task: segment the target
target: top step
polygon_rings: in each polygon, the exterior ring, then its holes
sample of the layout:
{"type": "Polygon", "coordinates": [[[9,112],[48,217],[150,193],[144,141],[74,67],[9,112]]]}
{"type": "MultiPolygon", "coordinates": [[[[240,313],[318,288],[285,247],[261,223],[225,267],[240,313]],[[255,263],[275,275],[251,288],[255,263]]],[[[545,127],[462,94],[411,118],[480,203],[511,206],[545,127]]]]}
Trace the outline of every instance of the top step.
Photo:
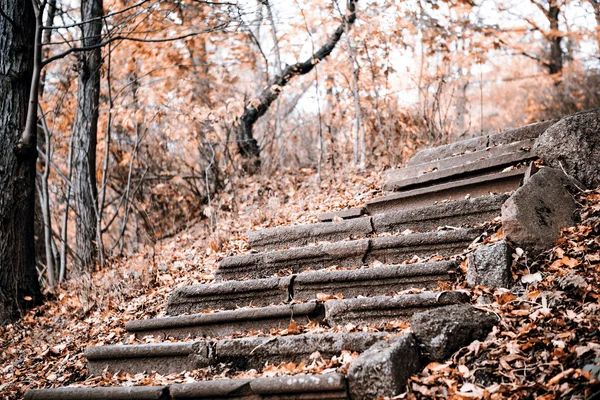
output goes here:
{"type": "Polygon", "coordinates": [[[468,153],[458,156],[392,170],[387,173],[387,182],[384,188],[387,191],[404,190],[416,186],[423,186],[448,180],[458,179],[471,176],[498,171],[505,167],[537,158],[536,154],[531,149],[535,140],[529,139],[517,142],[468,153]]]}
{"type": "Polygon", "coordinates": [[[557,121],[555,120],[531,124],[520,128],[507,130],[503,132],[472,138],[449,144],[423,150],[419,152],[409,160],[407,166],[411,166],[452,157],[466,152],[483,150],[489,147],[508,144],[509,143],[522,141],[528,139],[535,139],[543,133],[543,132],[557,121]]]}

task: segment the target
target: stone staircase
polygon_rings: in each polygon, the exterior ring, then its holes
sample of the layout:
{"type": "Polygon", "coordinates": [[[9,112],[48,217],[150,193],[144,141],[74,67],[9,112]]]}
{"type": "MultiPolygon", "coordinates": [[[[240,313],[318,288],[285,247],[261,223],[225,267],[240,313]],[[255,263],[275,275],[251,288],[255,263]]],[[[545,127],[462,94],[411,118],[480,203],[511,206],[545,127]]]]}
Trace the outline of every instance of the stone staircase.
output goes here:
{"type": "Polygon", "coordinates": [[[308,361],[316,352],[325,359],[340,355],[343,350],[361,353],[345,374],[304,375],[253,379],[231,379],[148,387],[107,387],[34,390],[27,392],[26,399],[371,399],[401,393],[406,379],[430,361],[444,359],[457,349],[485,336],[495,322],[493,318],[469,305],[469,296],[461,292],[442,290],[457,279],[457,258],[485,233],[486,224],[501,215],[502,204],[535,169],[530,162],[538,157],[530,150],[533,142],[551,123],[545,122],[421,151],[403,168],[390,171],[383,196],[369,201],[362,207],[320,215],[320,223],[282,227],[249,233],[248,242],[254,252],[224,258],[218,266],[213,283],[179,288],[172,293],[167,304],[168,317],[127,322],[125,329],[140,339],[152,335],[157,343],[90,347],[85,351],[89,374],[99,376],[105,371],[138,373],[154,371],[162,375],[225,364],[232,371],[260,370],[267,364],[308,361]],[[300,333],[283,336],[269,335],[271,329],[286,329],[292,320],[299,326],[318,324],[326,328],[322,333],[300,333]],[[411,321],[412,332],[401,335],[385,330],[385,324],[393,320],[411,321]],[[379,325],[379,331],[346,332],[347,325],[379,325]],[[230,338],[240,333],[247,333],[246,337],[230,338]]]}

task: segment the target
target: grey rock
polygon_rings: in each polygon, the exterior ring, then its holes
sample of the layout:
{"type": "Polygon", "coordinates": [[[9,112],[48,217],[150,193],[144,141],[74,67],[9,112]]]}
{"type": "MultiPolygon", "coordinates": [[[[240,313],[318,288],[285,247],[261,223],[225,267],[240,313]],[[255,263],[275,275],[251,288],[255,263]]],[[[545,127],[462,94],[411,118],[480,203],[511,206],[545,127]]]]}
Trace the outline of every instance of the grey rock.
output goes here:
{"type": "Polygon", "coordinates": [[[467,304],[460,304],[441,307],[415,314],[411,319],[411,327],[417,339],[423,348],[425,357],[432,361],[442,361],[450,357],[454,352],[476,340],[483,340],[498,322],[496,317],[467,304]]]}
{"type": "Polygon", "coordinates": [[[547,164],[558,169],[564,169],[568,175],[580,181],[589,188],[595,188],[600,185],[600,109],[593,109],[565,117],[544,132],[536,141],[534,149],[547,164]]]}
{"type": "Polygon", "coordinates": [[[388,322],[395,319],[408,320],[413,314],[437,307],[468,302],[469,298],[465,293],[455,292],[423,292],[425,293],[403,295],[394,297],[385,296],[347,299],[339,300],[330,300],[325,303],[325,319],[330,326],[343,326],[349,323],[356,324],[366,323],[371,324],[379,324],[388,322]]]}
{"type": "Polygon", "coordinates": [[[233,309],[252,305],[257,306],[263,306],[280,303],[289,300],[290,277],[272,278],[248,281],[243,284],[235,281],[229,282],[220,282],[208,284],[187,286],[175,289],[169,297],[167,308],[167,313],[171,315],[177,315],[185,313],[198,313],[206,310],[233,309]]]}
{"type": "Polygon", "coordinates": [[[513,248],[505,241],[501,241],[490,245],[481,245],[472,253],[468,257],[468,271],[466,279],[468,285],[472,286],[481,285],[496,289],[497,288],[509,288],[512,284],[512,278],[511,269],[513,248]]]}
{"type": "Polygon", "coordinates": [[[34,390],[27,391],[24,396],[25,400],[166,400],[170,398],[166,386],[138,386],[136,387],[104,387],[82,388],[66,388],[34,390]]]}
{"type": "Polygon", "coordinates": [[[170,397],[174,400],[183,399],[206,400],[218,398],[238,398],[238,396],[242,398],[250,394],[250,379],[221,379],[223,380],[204,381],[181,384],[174,384],[169,386],[170,397]]]}
{"type": "Polygon", "coordinates": [[[357,218],[336,222],[327,222],[315,224],[309,224],[279,227],[278,228],[256,231],[248,233],[248,242],[251,247],[258,250],[272,250],[278,248],[299,246],[322,241],[336,241],[350,238],[365,237],[373,232],[373,229],[370,218],[357,218]]]}
{"type": "Polygon", "coordinates": [[[575,223],[574,216],[576,209],[576,204],[571,195],[564,185],[569,180],[561,171],[547,167],[542,169],[534,175],[505,202],[502,208],[502,219],[503,229],[506,239],[535,255],[551,247],[563,228],[571,226],[575,223]]]}
{"type": "Polygon", "coordinates": [[[408,264],[350,270],[328,271],[316,271],[297,275],[293,282],[293,296],[294,300],[307,301],[316,298],[317,294],[322,293],[334,295],[341,294],[346,298],[362,296],[375,296],[388,294],[411,288],[436,288],[439,281],[449,281],[455,278],[455,262],[441,261],[440,262],[408,264]]]}
{"type": "Polygon", "coordinates": [[[405,334],[376,344],[360,355],[351,365],[348,371],[348,382],[350,397],[354,400],[370,400],[378,398],[395,396],[403,392],[408,378],[422,369],[424,363],[420,355],[417,343],[412,334],[405,334]]]}
{"type": "Polygon", "coordinates": [[[402,192],[398,192],[371,200],[366,202],[366,206],[370,215],[374,215],[379,213],[401,209],[407,209],[426,206],[445,201],[462,200],[468,197],[473,198],[485,196],[496,193],[507,193],[515,190],[521,185],[526,168],[519,168],[513,170],[483,175],[451,182],[441,183],[422,188],[413,189],[402,192]]]}
{"type": "Polygon", "coordinates": [[[475,151],[484,149],[491,146],[496,146],[529,139],[534,139],[541,135],[546,129],[552,125],[555,121],[545,121],[528,125],[515,129],[510,129],[500,133],[476,137],[433,148],[425,149],[417,153],[408,163],[409,166],[446,158],[469,151],[475,151]]]}

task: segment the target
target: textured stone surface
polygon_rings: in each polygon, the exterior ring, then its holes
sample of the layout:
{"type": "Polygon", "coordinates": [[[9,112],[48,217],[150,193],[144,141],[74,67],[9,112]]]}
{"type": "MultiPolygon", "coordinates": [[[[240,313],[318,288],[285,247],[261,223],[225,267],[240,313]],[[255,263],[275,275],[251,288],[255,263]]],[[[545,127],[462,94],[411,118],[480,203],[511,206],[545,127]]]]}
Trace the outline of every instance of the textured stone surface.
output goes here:
{"type": "Polygon", "coordinates": [[[288,300],[289,295],[290,277],[272,278],[248,281],[241,285],[237,282],[223,282],[200,285],[187,286],[175,289],[168,298],[167,313],[171,315],[177,315],[185,313],[198,313],[208,309],[214,310],[223,309],[233,309],[252,305],[257,306],[263,306],[280,303],[288,300]]]}
{"type": "Polygon", "coordinates": [[[101,376],[105,368],[113,372],[124,371],[135,374],[150,371],[155,371],[162,374],[179,373],[183,371],[188,371],[209,365],[210,361],[208,357],[208,343],[203,341],[194,342],[170,343],[139,345],[121,345],[88,347],[84,353],[88,361],[88,375],[101,376]]]}
{"type": "Polygon", "coordinates": [[[340,354],[342,350],[362,352],[388,334],[384,333],[326,333],[324,334],[304,334],[288,336],[258,337],[249,337],[237,339],[205,340],[177,343],[162,343],[139,345],[121,345],[89,347],[84,354],[88,360],[88,373],[99,377],[106,368],[113,373],[117,371],[132,373],[155,371],[161,374],[178,373],[221,363],[228,363],[232,369],[238,370],[257,369],[262,368],[266,362],[273,364],[284,362],[300,362],[308,359],[311,354],[318,350],[325,358],[340,354]]]}
{"type": "Polygon", "coordinates": [[[564,169],[567,174],[580,181],[589,188],[595,188],[600,185],[600,109],[593,109],[565,117],[544,132],[536,141],[534,149],[546,163],[558,169],[564,169]]]}
{"type": "Polygon", "coordinates": [[[496,217],[500,216],[502,203],[510,196],[506,194],[499,194],[471,199],[464,199],[411,209],[393,211],[377,214],[372,217],[376,233],[391,232],[402,232],[407,229],[421,232],[434,230],[438,227],[445,226],[461,227],[466,226],[472,226],[486,222],[496,217]]]}
{"type": "Polygon", "coordinates": [[[346,388],[346,378],[340,374],[327,374],[325,375],[301,375],[271,378],[206,381],[184,384],[175,384],[170,386],[170,390],[172,399],[184,399],[205,400],[218,398],[253,399],[268,399],[287,400],[310,399],[319,400],[323,399],[334,400],[348,399],[346,388]]]}
{"type": "Polygon", "coordinates": [[[527,150],[519,150],[512,153],[497,156],[475,161],[413,177],[388,180],[384,188],[389,191],[405,190],[416,187],[431,185],[435,183],[448,182],[493,172],[499,172],[505,167],[538,158],[534,152],[527,150]]]}
{"type": "Polygon", "coordinates": [[[422,233],[417,233],[400,236],[389,236],[340,242],[315,246],[310,246],[286,250],[282,250],[259,254],[250,254],[225,258],[219,265],[216,274],[218,278],[241,280],[251,278],[262,278],[276,273],[287,272],[296,273],[310,269],[317,270],[336,265],[343,267],[360,266],[377,260],[386,263],[396,263],[409,259],[414,256],[425,257],[436,255],[448,256],[460,252],[482,232],[477,229],[455,229],[457,230],[422,233]]]}
{"type": "Polygon", "coordinates": [[[507,130],[496,134],[488,135],[472,138],[433,148],[425,149],[417,153],[408,163],[409,166],[446,158],[469,151],[475,151],[484,149],[491,146],[495,146],[530,139],[534,139],[541,135],[546,129],[552,125],[555,121],[545,121],[524,126],[520,128],[507,130]]]}
{"type": "Polygon", "coordinates": [[[527,139],[525,140],[511,143],[503,145],[499,145],[494,147],[488,147],[482,150],[467,152],[458,156],[440,159],[421,164],[417,164],[390,170],[386,174],[387,180],[392,181],[415,177],[435,171],[445,170],[481,160],[504,155],[525,150],[531,149],[534,143],[534,139],[527,139]]]}
{"type": "Polygon", "coordinates": [[[500,242],[488,245],[479,246],[475,251],[468,256],[468,272],[466,277],[468,285],[472,286],[481,285],[496,289],[497,288],[509,288],[512,284],[512,277],[511,270],[513,249],[505,240],[500,242]]]}
{"type": "Polygon", "coordinates": [[[460,253],[475,239],[482,233],[482,229],[473,229],[461,228],[455,230],[424,233],[418,233],[400,236],[390,236],[378,237],[371,240],[369,251],[365,258],[366,263],[370,263],[377,260],[384,263],[396,263],[411,259],[414,255],[421,258],[435,255],[448,256],[460,253]]]}
{"type": "Polygon", "coordinates": [[[181,339],[188,337],[216,337],[252,331],[261,331],[268,333],[270,329],[285,329],[293,318],[300,326],[312,321],[319,322],[324,318],[324,311],[322,305],[312,302],[308,303],[243,309],[213,313],[206,313],[163,318],[129,321],[125,326],[127,331],[135,333],[136,337],[152,336],[160,338],[171,337],[181,339]]]}
{"type": "Polygon", "coordinates": [[[388,334],[385,333],[327,333],[323,334],[304,334],[292,336],[266,337],[255,337],[217,341],[215,348],[215,361],[221,363],[228,363],[233,370],[246,370],[254,368],[262,368],[266,362],[273,364],[278,364],[282,362],[294,362],[298,363],[304,360],[309,361],[310,355],[317,351],[325,358],[340,354],[344,350],[362,352],[388,334]]]}
{"type": "Polygon", "coordinates": [[[347,219],[357,218],[365,214],[366,210],[362,207],[357,207],[336,211],[323,213],[318,216],[318,219],[322,222],[329,222],[336,218],[347,219]]]}
{"type": "Polygon", "coordinates": [[[37,390],[28,390],[25,395],[25,400],[121,400],[125,399],[130,400],[169,400],[168,390],[166,386],[138,386],[136,387],[107,387],[85,388],[65,388],[37,390]]]}
{"type": "Polygon", "coordinates": [[[418,372],[424,365],[419,352],[417,342],[412,334],[405,334],[376,344],[360,355],[351,365],[348,371],[348,384],[350,396],[354,400],[371,400],[379,398],[394,396],[403,392],[406,382],[410,376],[418,372]]]}
{"type": "Polygon", "coordinates": [[[325,303],[325,319],[330,326],[343,326],[349,323],[356,324],[366,323],[371,324],[379,324],[398,319],[408,320],[413,314],[437,307],[468,302],[469,298],[465,293],[457,292],[423,292],[425,293],[403,295],[394,297],[381,296],[377,297],[355,298],[339,300],[330,300],[325,303]]]}
{"type": "Polygon", "coordinates": [[[363,296],[372,296],[383,295],[396,292],[410,288],[432,288],[437,287],[439,281],[448,281],[454,279],[455,263],[448,261],[410,264],[351,270],[329,271],[319,271],[297,275],[293,283],[293,299],[303,301],[314,299],[320,293],[335,295],[342,294],[345,298],[363,296]]]}
{"type": "Polygon", "coordinates": [[[364,237],[374,232],[370,218],[357,218],[336,222],[327,222],[314,224],[296,225],[256,231],[248,233],[248,242],[251,247],[258,250],[272,250],[277,248],[299,246],[322,241],[336,241],[351,238],[364,237]]]}
{"type": "Polygon", "coordinates": [[[219,265],[216,275],[219,279],[234,279],[239,280],[257,278],[262,278],[285,271],[293,273],[301,272],[307,269],[322,269],[333,265],[346,266],[353,266],[362,265],[362,261],[369,245],[369,239],[362,239],[314,246],[310,246],[264,253],[234,256],[225,258],[219,265]]]}
{"type": "Polygon", "coordinates": [[[237,399],[254,400],[261,399],[284,400],[348,400],[346,377],[341,374],[324,374],[322,375],[299,375],[269,378],[247,379],[226,379],[160,386],[112,387],[47,389],[43,390],[31,390],[26,393],[25,399],[31,400],[165,400],[192,399],[196,400],[237,399]]]}
{"type": "Polygon", "coordinates": [[[469,178],[453,182],[442,183],[426,187],[395,193],[368,201],[366,203],[367,211],[372,215],[384,212],[400,209],[407,209],[426,206],[445,201],[462,200],[468,197],[473,198],[485,196],[496,193],[505,193],[514,191],[519,187],[522,181],[526,168],[517,169],[469,178]]]}
{"type": "Polygon", "coordinates": [[[564,185],[567,178],[561,171],[547,167],[542,169],[534,175],[505,202],[502,208],[502,220],[505,237],[511,242],[535,255],[545,250],[553,245],[555,239],[559,236],[561,229],[573,225],[576,205],[571,195],[564,185]]]}
{"type": "Polygon", "coordinates": [[[440,362],[450,357],[454,352],[476,340],[483,340],[498,321],[496,317],[467,304],[460,304],[441,307],[415,314],[411,319],[411,328],[424,350],[424,355],[428,360],[440,362]]]}

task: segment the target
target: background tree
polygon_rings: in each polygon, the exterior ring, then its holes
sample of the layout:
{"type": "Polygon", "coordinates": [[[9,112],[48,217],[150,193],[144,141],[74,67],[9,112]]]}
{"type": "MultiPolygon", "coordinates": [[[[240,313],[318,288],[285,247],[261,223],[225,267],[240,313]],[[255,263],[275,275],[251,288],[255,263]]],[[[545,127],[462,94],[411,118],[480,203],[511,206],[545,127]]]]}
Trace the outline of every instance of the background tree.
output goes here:
{"type": "Polygon", "coordinates": [[[42,297],[39,286],[35,260],[34,239],[35,165],[36,164],[35,135],[32,140],[33,147],[18,148],[25,128],[34,62],[34,49],[36,17],[32,3],[28,0],[0,0],[0,21],[0,55],[0,97],[2,101],[0,108],[0,325],[21,316],[25,310],[41,303],[42,297]]]}

